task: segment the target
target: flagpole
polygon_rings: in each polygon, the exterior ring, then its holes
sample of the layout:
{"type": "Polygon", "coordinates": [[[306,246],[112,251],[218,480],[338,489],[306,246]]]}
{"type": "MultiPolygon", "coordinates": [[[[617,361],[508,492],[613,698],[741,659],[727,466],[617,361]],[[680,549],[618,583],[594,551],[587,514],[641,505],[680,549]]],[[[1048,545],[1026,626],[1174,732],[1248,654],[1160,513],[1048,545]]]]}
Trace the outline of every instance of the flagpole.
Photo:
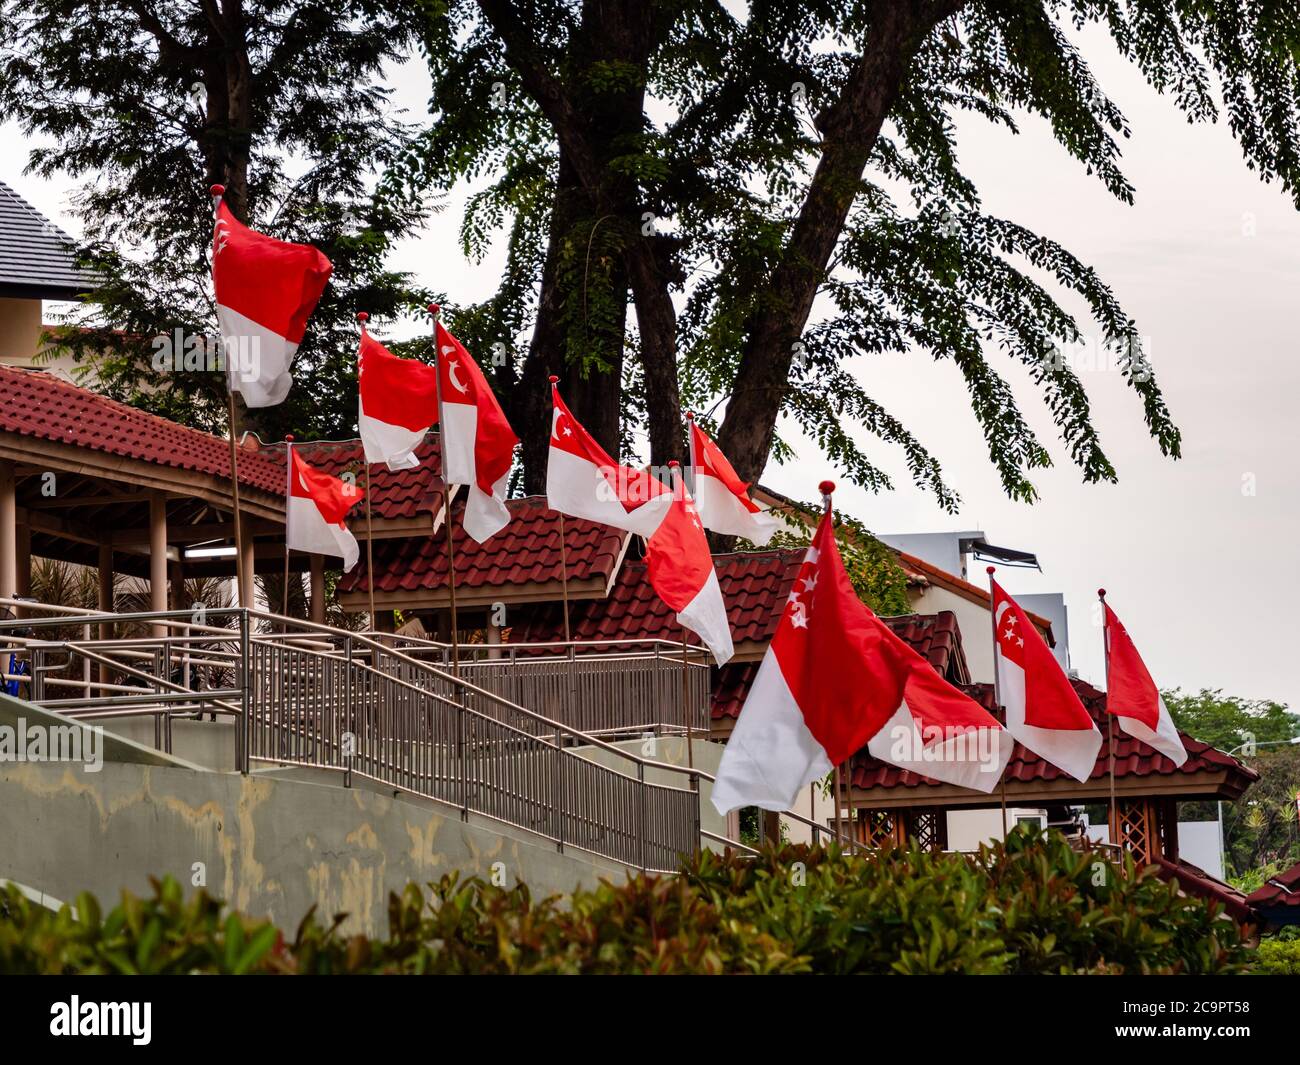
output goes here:
{"type": "MultiPolygon", "coordinates": [[[[841,765],[837,764],[834,768],[833,777],[834,809],[835,838],[843,850],[847,835],[844,818],[841,809],[841,793],[844,776],[849,776],[851,785],[851,773],[842,775],[841,765]]],[[[834,521],[831,498],[835,487],[833,481],[825,480],[818,485],[822,496],[823,512],[830,517],[833,532],[834,521]]],[[[853,755],[850,754],[844,765],[851,765],[853,755]]]]}
{"type": "MultiPolygon", "coordinates": [[[[993,577],[996,570],[995,566],[989,565],[986,570],[989,580],[989,601],[994,670],[993,679],[995,702],[995,708],[1002,711],[1004,728],[1006,723],[1005,709],[1002,704],[998,674],[997,623],[995,608],[995,597],[993,591],[993,577]]],[[[1008,834],[1008,822],[1005,766],[1000,779],[1000,794],[1003,840],[1006,841],[1008,834]]]]}
{"type": "MultiPolygon", "coordinates": [[[[566,536],[564,514],[557,511],[559,522],[559,529],[561,556],[561,569],[562,587],[564,640],[566,644],[571,642],[569,611],[569,600],[567,582],[567,540],[566,536]]],[[[554,387],[560,379],[555,375],[549,375],[549,381],[552,387],[552,395],[554,395],[554,387]]]]}
{"type": "MultiPolygon", "coordinates": [[[[689,768],[693,768],[693,751],[691,739],[692,732],[690,719],[689,700],[688,635],[685,625],[682,625],[682,662],[681,666],[682,686],[682,713],[685,742],[689,768]]],[[[668,464],[671,476],[674,480],[673,491],[684,490],[685,483],[679,463],[672,459],[668,464]]]]}
{"type": "Polygon", "coordinates": [[[1116,846],[1120,845],[1119,819],[1116,798],[1114,717],[1110,705],[1110,654],[1106,605],[1106,590],[1102,588],[1097,591],[1102,607],[1104,665],[1105,669],[1107,696],[1106,710],[1108,727],[1107,738],[1109,769],[1110,821],[1110,843],[1116,846]]]}
{"type": "MultiPolygon", "coordinates": [[[[376,626],[376,616],[374,598],[375,570],[373,560],[373,533],[371,464],[365,456],[365,448],[363,440],[362,451],[362,458],[366,474],[366,488],[365,495],[367,535],[368,602],[370,626],[373,631],[376,626]]],[[[356,316],[363,334],[369,317],[367,312],[361,311],[356,316]]]]}
{"type": "Polygon", "coordinates": [[[284,580],[282,599],[282,615],[288,618],[289,606],[289,568],[290,558],[289,533],[289,502],[292,495],[292,474],[293,438],[292,434],[285,434],[286,450],[286,497],[285,501],[286,511],[283,576],[284,580]]]}
{"type": "Polygon", "coordinates": [[[437,339],[437,329],[442,309],[438,303],[429,303],[428,308],[433,320],[433,344],[435,364],[435,390],[440,426],[440,458],[444,491],[445,530],[449,572],[448,577],[453,675],[459,676],[459,651],[457,606],[455,580],[455,557],[453,540],[452,501],[452,487],[446,479],[446,449],[447,429],[441,395],[441,366],[442,358],[437,339]]]}
{"type": "MultiPolygon", "coordinates": [[[[247,608],[253,604],[245,602],[243,535],[240,499],[237,456],[237,418],[234,391],[231,387],[230,366],[226,365],[226,377],[228,396],[228,423],[232,494],[232,520],[236,550],[235,568],[236,578],[236,600],[241,607],[247,608]]],[[[214,183],[210,188],[214,218],[225,191],[224,185],[214,183]]],[[[287,503],[286,499],[286,524],[287,520],[287,503]]],[[[229,351],[225,355],[229,360],[229,351]]]]}

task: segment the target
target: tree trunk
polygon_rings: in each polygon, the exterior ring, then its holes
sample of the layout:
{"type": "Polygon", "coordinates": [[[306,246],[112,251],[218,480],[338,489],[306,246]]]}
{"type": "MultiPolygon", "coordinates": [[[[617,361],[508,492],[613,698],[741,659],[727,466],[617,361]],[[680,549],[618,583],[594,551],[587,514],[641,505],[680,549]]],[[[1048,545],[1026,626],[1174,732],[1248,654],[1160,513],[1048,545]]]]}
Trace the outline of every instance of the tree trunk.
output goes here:
{"type": "Polygon", "coordinates": [[[742,480],[754,482],[762,476],[772,444],[776,425],[786,395],[795,343],[799,340],[859,187],[862,175],[888,113],[898,97],[908,67],[929,30],[960,7],[960,0],[913,2],[876,5],[877,16],[861,58],[823,124],[823,151],[789,242],[769,282],[768,298],[755,301],[766,310],[753,317],[717,442],[742,480]]]}

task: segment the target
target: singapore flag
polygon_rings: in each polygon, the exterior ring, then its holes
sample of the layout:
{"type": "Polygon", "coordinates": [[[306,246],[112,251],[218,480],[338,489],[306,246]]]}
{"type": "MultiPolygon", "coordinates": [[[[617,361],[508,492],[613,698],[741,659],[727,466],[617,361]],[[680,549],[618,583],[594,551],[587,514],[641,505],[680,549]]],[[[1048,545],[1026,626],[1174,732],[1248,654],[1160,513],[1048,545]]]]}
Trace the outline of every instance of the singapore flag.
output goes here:
{"type": "Polygon", "coordinates": [[[281,241],[254,231],[236,220],[223,200],[217,203],[212,250],[212,270],[215,298],[230,391],[239,391],[250,409],[281,404],[292,386],[291,364],[304,336],[307,322],[323,292],[333,269],[328,259],[314,247],[281,241]]]}

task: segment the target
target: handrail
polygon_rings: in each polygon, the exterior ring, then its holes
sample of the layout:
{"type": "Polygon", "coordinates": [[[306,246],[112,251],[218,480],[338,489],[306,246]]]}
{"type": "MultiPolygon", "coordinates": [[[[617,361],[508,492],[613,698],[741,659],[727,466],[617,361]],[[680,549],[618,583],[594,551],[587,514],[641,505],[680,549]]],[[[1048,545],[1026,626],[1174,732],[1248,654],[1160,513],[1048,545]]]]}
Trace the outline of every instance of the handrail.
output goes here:
{"type": "MultiPolygon", "coordinates": [[[[565,735],[584,746],[606,752],[637,768],[635,774],[619,773],[644,784],[644,771],[651,770],[685,778],[686,786],[671,790],[699,792],[699,782],[716,783],[716,776],[700,768],[676,765],[637,754],[509,699],[381,641],[397,634],[356,632],[253,608],[235,607],[204,608],[205,617],[246,617],[284,626],[285,633],[256,633],[250,625],[228,628],[194,623],[194,610],[138,612],[121,614],[99,611],[69,613],[71,609],[0,596],[0,604],[31,610],[45,609],[60,616],[52,618],[25,618],[0,621],[0,631],[11,628],[54,628],[72,625],[127,624],[137,622],[170,623],[214,637],[239,641],[245,631],[249,642],[276,643],[276,639],[293,636],[287,630],[290,626],[354,643],[407,664],[416,670],[428,674],[460,693],[459,709],[483,717],[464,703],[470,695],[552,730],[557,737],[565,735]]],[[[84,657],[175,691],[202,696],[163,677],[156,677],[95,653],[80,641],[45,641],[44,647],[62,644],[84,657]]],[[[809,827],[817,841],[824,835],[854,849],[867,849],[864,844],[789,809],[779,816],[809,827]]],[[[444,701],[444,697],[351,658],[353,665],[403,687],[444,701]]],[[[680,652],[682,644],[653,638],[642,641],[626,640],[587,641],[588,646],[625,646],[635,643],[666,646],[680,652]]],[[[576,647],[581,641],[551,643],[482,645],[483,649],[534,647],[576,647]]],[[[293,645],[294,652],[338,660],[338,654],[316,649],[326,645],[313,642],[314,646],[293,645]]],[[[237,716],[242,709],[218,699],[203,700],[237,716]]],[[[740,848],[753,849],[701,829],[701,835],[740,848]]],[[[415,637],[401,636],[401,640],[431,647],[449,646],[415,637]]],[[[23,637],[12,637],[15,641],[30,642],[23,637]]],[[[154,637],[155,642],[172,637],[154,637]]],[[[531,738],[545,743],[539,735],[531,738]]]]}

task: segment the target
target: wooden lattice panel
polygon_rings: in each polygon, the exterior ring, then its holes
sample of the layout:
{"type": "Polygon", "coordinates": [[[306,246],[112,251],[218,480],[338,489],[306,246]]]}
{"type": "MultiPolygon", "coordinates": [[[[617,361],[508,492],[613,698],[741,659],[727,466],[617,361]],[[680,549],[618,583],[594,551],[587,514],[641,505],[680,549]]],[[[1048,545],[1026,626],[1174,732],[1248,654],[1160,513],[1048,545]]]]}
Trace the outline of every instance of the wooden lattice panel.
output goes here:
{"type": "Polygon", "coordinates": [[[1117,814],[1117,840],[1122,846],[1131,851],[1139,861],[1150,862],[1162,853],[1162,826],[1156,805],[1148,799],[1121,800],[1117,814]]]}

